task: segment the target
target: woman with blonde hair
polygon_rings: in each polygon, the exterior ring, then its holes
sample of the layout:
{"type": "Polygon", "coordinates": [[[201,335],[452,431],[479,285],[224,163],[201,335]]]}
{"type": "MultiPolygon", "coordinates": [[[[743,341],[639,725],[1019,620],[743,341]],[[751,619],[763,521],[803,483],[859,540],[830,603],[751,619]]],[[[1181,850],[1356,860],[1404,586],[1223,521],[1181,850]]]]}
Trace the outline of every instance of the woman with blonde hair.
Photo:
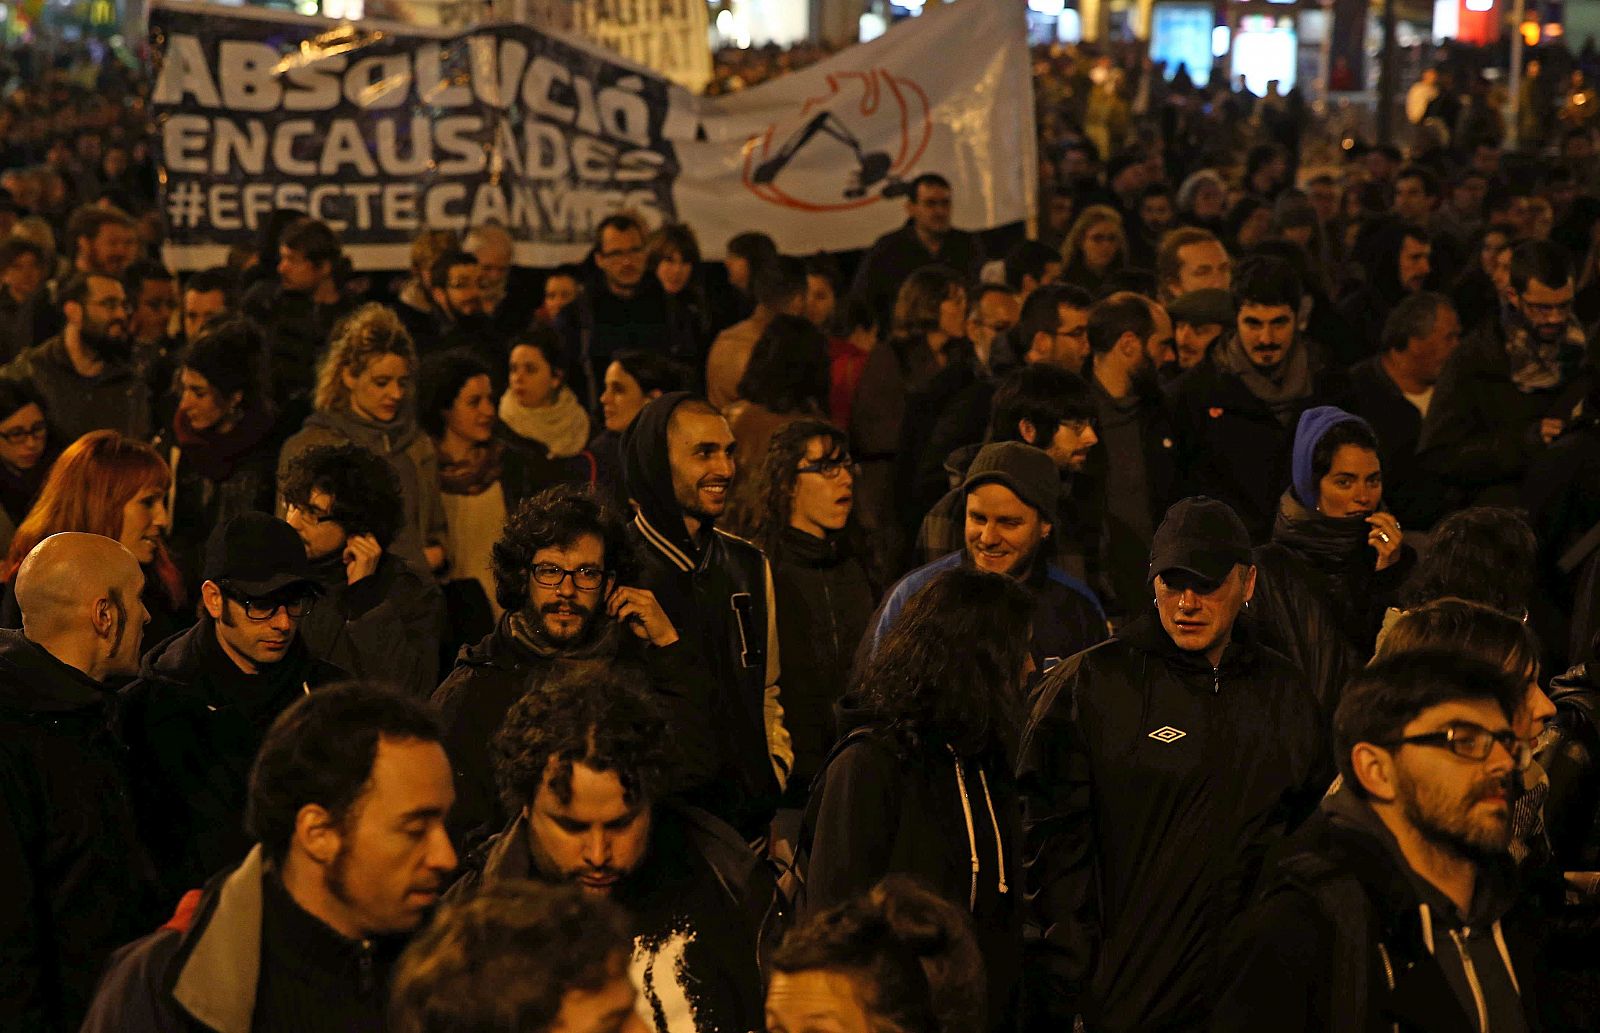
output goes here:
{"type": "Polygon", "coordinates": [[[147,579],[142,599],[151,619],[145,630],[145,641],[153,644],[187,627],[194,617],[184,614],[182,576],[168,554],[164,536],[171,523],[166,504],[172,476],[166,463],[153,447],[112,430],[100,430],[84,435],[66,449],[55,462],[36,502],[18,527],[0,570],[0,579],[5,585],[5,600],[0,609],[0,625],[19,628],[21,619],[11,591],[15,573],[30,551],[48,536],[63,532],[86,532],[117,540],[139,561],[147,579]]]}
{"type": "Polygon", "coordinates": [[[431,438],[417,428],[414,405],[416,356],[410,335],[392,310],[376,302],[357,309],[337,327],[319,369],[313,401],[315,410],[300,430],[285,443],[277,466],[280,486],[288,466],[297,455],[314,446],[354,443],[386,459],[400,480],[404,510],[401,528],[391,549],[423,575],[442,568],[445,561],[446,520],[439,493],[437,456],[431,438]]]}
{"type": "Polygon", "coordinates": [[[1116,210],[1106,205],[1091,205],[1083,210],[1074,222],[1062,246],[1061,252],[1063,267],[1060,281],[1081,287],[1098,296],[1104,283],[1112,273],[1124,267],[1127,262],[1127,245],[1121,217],[1116,210]]]}

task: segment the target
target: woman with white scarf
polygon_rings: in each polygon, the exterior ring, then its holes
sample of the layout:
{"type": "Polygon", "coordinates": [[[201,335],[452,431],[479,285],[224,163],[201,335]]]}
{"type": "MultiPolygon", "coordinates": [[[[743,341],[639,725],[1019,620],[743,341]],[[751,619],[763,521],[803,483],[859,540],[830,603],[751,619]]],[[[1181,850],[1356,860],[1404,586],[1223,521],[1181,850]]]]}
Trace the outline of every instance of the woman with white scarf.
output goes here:
{"type": "Polygon", "coordinates": [[[589,418],[573,391],[564,383],[565,358],[559,337],[551,328],[537,325],[513,340],[509,358],[509,386],[499,402],[499,417],[519,436],[541,443],[553,460],[574,456],[584,450],[590,434],[589,418]]]}

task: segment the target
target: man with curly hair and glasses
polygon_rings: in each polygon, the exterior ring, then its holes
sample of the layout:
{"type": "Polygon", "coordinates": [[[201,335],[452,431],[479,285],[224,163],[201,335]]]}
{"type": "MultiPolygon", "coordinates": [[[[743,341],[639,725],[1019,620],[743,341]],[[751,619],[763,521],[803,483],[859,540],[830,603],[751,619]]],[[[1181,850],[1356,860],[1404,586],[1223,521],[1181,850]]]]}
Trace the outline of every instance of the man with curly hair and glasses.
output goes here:
{"type": "Polygon", "coordinates": [[[243,827],[249,768],[273,720],[299,698],[320,687],[349,678],[339,667],[313,656],[298,631],[321,594],[298,534],[288,524],[265,513],[245,513],[216,528],[206,546],[201,591],[204,613],[194,626],[163,641],[146,654],[138,677],[120,696],[122,729],[129,747],[140,836],[151,852],[171,901],[246,855],[252,844],[243,827]]]}
{"type": "Polygon", "coordinates": [[[702,665],[649,590],[635,587],[637,568],[620,522],[586,486],[562,485],[549,488],[526,500],[509,519],[491,557],[497,600],[505,611],[494,630],[481,641],[463,650],[453,671],[433,695],[445,725],[445,741],[455,772],[458,800],[450,821],[451,834],[464,849],[499,830],[511,815],[497,804],[488,745],[514,703],[526,692],[563,671],[575,668],[613,668],[660,698],[676,751],[675,770],[680,787],[710,778],[715,748],[709,739],[702,665]]]}
{"type": "Polygon", "coordinates": [[[637,1009],[656,1033],[693,1033],[763,1028],[762,984],[757,965],[757,935],[775,892],[771,870],[749,849],[738,832],[718,818],[670,798],[673,736],[661,731],[670,721],[646,688],[620,670],[585,666],[533,688],[512,706],[492,744],[496,782],[513,820],[463,866],[467,870],[446,900],[456,900],[518,880],[576,888],[587,896],[606,899],[623,909],[632,943],[630,973],[641,997],[637,1009]]]}

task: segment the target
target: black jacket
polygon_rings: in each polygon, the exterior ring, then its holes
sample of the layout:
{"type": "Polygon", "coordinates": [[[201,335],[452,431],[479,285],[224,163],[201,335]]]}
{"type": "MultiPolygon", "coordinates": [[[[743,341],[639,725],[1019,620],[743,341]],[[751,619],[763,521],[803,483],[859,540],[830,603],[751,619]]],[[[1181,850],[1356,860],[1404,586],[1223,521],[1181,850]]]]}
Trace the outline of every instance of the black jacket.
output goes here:
{"type": "Polygon", "coordinates": [[[1378,439],[1385,503],[1404,527],[1421,530],[1430,527],[1444,514],[1443,491],[1433,474],[1419,464],[1416,453],[1423,420],[1422,414],[1404,395],[1382,367],[1381,356],[1375,356],[1350,367],[1347,388],[1334,404],[1370,423],[1378,439]]]}
{"type": "Polygon", "coordinates": [[[864,716],[850,696],[838,707],[841,734],[858,725],[860,731],[842,744],[814,787],[801,840],[809,838],[803,907],[796,917],[798,923],[866,892],[887,874],[907,873],[971,916],[989,980],[988,1025],[995,1030],[1015,1022],[1022,961],[1023,900],[1021,812],[1015,780],[1004,757],[960,757],[944,745],[903,741],[880,727],[862,726],[864,716]]]}
{"type": "Polygon", "coordinates": [[[298,906],[256,848],[236,867],[213,878],[203,891],[191,891],[167,924],[116,952],[97,991],[81,1033],[374,1033],[385,1030],[388,977],[406,939],[392,935],[360,942],[348,940],[298,906]]]}
{"type": "Polygon", "coordinates": [[[844,679],[876,606],[878,592],[862,562],[841,534],[820,538],[791,528],[785,529],[771,563],[775,589],[779,646],[784,663],[785,724],[791,735],[795,758],[788,799],[796,807],[804,804],[804,795],[834,741],[833,707],[844,691],[844,679]]]}
{"type": "Polygon", "coordinates": [[[324,593],[300,625],[300,636],[311,653],[361,679],[380,682],[415,696],[426,697],[436,688],[443,615],[442,595],[434,579],[422,577],[393,553],[385,550],[374,573],[350,586],[341,557],[338,553],[312,566],[324,593]]]}
{"type": "Polygon", "coordinates": [[[456,800],[447,821],[452,838],[464,851],[501,830],[511,816],[503,810],[496,790],[489,745],[511,707],[525,694],[565,671],[600,663],[624,669],[649,683],[672,730],[670,738],[681,768],[674,774],[677,785],[694,786],[708,780],[714,771],[716,750],[704,718],[706,703],[700,665],[685,637],[667,648],[652,648],[602,613],[592,634],[569,648],[541,655],[519,644],[510,631],[506,615],[482,641],[462,649],[454,669],[431,697],[444,726],[444,743],[455,774],[456,800]]]}
{"type": "Polygon", "coordinates": [[[1512,382],[1502,323],[1494,319],[1469,332],[1445,366],[1420,433],[1417,462],[1447,490],[1450,509],[1470,505],[1520,505],[1517,488],[1530,465],[1543,449],[1537,429],[1544,417],[1569,418],[1567,399],[1580,396],[1587,375],[1574,371],[1560,388],[1523,392],[1512,382]]]}
{"type": "Polygon", "coordinates": [[[7,378],[28,383],[43,400],[51,440],[64,446],[97,429],[113,429],[138,440],[148,439],[151,429],[151,398],[146,383],[129,363],[108,361],[100,374],[92,378],[82,377],[70,361],[63,338],[59,335],[21,353],[0,372],[7,378]]]}
{"type": "Polygon", "coordinates": [[[141,838],[159,867],[165,907],[172,907],[186,890],[201,886],[215,873],[238,863],[253,845],[243,826],[249,771],[271,722],[288,706],[312,690],[347,678],[345,671],[312,656],[297,636],[285,658],[258,675],[247,675],[220,649],[213,619],[206,615],[195,626],[156,645],[144,657],[139,678],[120,691],[120,725],[134,771],[134,796],[141,838]]]}
{"type": "Polygon", "coordinates": [[[611,291],[600,277],[591,281],[582,296],[561,311],[555,326],[565,342],[568,365],[566,380],[590,412],[596,412],[606,369],[617,352],[636,349],[662,353],[692,368],[700,346],[690,316],[674,299],[666,294],[652,272],[646,272],[633,296],[624,299],[611,291]]]}
{"type": "Polygon", "coordinates": [[[173,482],[167,497],[171,524],[167,539],[175,563],[186,576],[191,591],[199,582],[205,545],[214,528],[246,512],[274,513],[276,493],[276,467],[280,442],[271,434],[271,417],[265,414],[253,418],[261,421],[260,438],[256,444],[234,458],[226,476],[216,480],[206,476],[178,442],[176,432],[170,428],[159,434],[153,444],[172,472],[173,482]]]}
{"type": "Polygon", "coordinates": [[[675,627],[705,664],[709,682],[709,727],[720,748],[717,776],[687,798],[753,838],[761,834],[772,817],[794,761],[780,700],[777,622],[772,579],[766,558],[754,545],[707,525],[691,540],[673,491],[666,432],[673,410],[690,396],[675,392],[647,404],[624,434],[621,444],[625,482],[636,509],[627,536],[641,562],[640,586],[651,591],[675,627]]]}
{"type": "Polygon", "coordinates": [[[1565,871],[1592,871],[1600,869],[1600,687],[1595,684],[1589,665],[1580,665],[1551,680],[1548,695],[1557,708],[1546,735],[1541,738],[1537,758],[1549,777],[1550,791],[1544,806],[1545,827],[1556,863],[1565,871]]]}
{"type": "Polygon", "coordinates": [[[951,268],[968,281],[976,282],[985,258],[982,241],[974,234],[952,228],[943,240],[938,254],[927,251],[909,218],[901,227],[878,238],[862,258],[851,289],[851,294],[869,305],[878,316],[882,327],[890,326],[893,305],[900,287],[911,274],[924,266],[941,265],[951,268]]]}
{"type": "MultiPolygon", "coordinates": [[[[649,847],[641,866],[618,883],[610,897],[627,915],[633,940],[632,961],[636,981],[642,983],[639,1003],[656,1020],[648,1025],[657,1033],[729,1033],[764,1028],[762,980],[758,965],[758,938],[773,902],[776,888],[771,871],[730,826],[702,811],[658,800],[652,809],[649,847]]],[[[464,863],[464,874],[446,896],[447,901],[466,899],[480,887],[515,879],[547,879],[532,863],[526,820],[520,815],[464,863]]]]}
{"type": "Polygon", "coordinates": [[[1179,382],[1173,402],[1172,417],[1176,443],[1175,463],[1178,474],[1175,498],[1204,494],[1230,504],[1249,530],[1254,542],[1268,539],[1280,491],[1291,481],[1290,468],[1294,432],[1300,414],[1338,394],[1341,380],[1326,370],[1313,377],[1312,390],[1281,419],[1235,375],[1218,368],[1213,355],[1194,368],[1179,382]]]}
{"type": "Polygon", "coordinates": [[[1282,498],[1271,541],[1252,550],[1258,578],[1250,606],[1264,645],[1288,657],[1301,669],[1331,728],[1331,718],[1346,680],[1371,657],[1385,611],[1396,602],[1397,591],[1415,565],[1416,552],[1402,543],[1400,559],[1383,571],[1376,571],[1376,553],[1366,542],[1371,526],[1359,518],[1332,519],[1303,508],[1289,491],[1282,498]]]}
{"type": "Polygon", "coordinates": [[[1487,1030],[1508,1033],[1529,1029],[1531,1010],[1520,997],[1538,976],[1533,953],[1509,923],[1502,929],[1500,919],[1510,902],[1509,873],[1483,868],[1472,916],[1464,919],[1447,897],[1411,872],[1387,828],[1350,790],[1343,788],[1324,800],[1317,814],[1279,848],[1263,879],[1258,899],[1230,932],[1220,971],[1227,976],[1214,1013],[1214,1030],[1290,1029],[1312,1033],[1376,1033],[1393,1029],[1432,1033],[1487,1030]]]}
{"type": "Polygon", "coordinates": [[[316,366],[338,322],[355,310],[357,303],[345,297],[330,305],[317,304],[308,294],[284,289],[275,279],[259,283],[247,290],[241,302],[241,312],[259,327],[265,338],[265,354],[255,360],[268,375],[272,398],[286,426],[293,426],[310,411],[309,401],[314,387],[316,366]]]}
{"type": "Polygon", "coordinates": [[[22,1033],[71,1033],[80,1024],[102,967],[113,949],[145,930],[154,921],[152,872],[138,845],[123,756],[110,727],[115,697],[99,684],[62,663],[16,631],[0,631],[0,886],[0,1029],[22,1033]]]}
{"type": "Polygon", "coordinates": [[[1238,622],[1218,668],[1174,646],[1152,609],[1115,638],[1062,663],[1037,688],[1023,742],[1020,777],[1025,809],[1027,882],[1039,936],[1029,968],[1030,994],[1041,1017],[1067,1029],[1076,1010],[1094,1031],[1203,1029],[1218,974],[1217,951],[1225,925],[1243,909],[1267,848],[1309,813],[1332,775],[1315,703],[1290,661],[1258,645],[1245,622],[1238,622]]]}

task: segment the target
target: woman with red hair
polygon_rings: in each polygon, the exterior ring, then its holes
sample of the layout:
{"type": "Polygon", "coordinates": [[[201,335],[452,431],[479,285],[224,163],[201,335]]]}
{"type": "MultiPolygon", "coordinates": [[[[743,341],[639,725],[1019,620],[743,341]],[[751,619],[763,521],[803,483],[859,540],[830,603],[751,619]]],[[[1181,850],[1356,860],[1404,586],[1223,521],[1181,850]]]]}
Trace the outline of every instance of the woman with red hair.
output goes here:
{"type": "Polygon", "coordinates": [[[145,642],[153,645],[194,622],[184,607],[181,575],[169,557],[163,537],[170,524],[166,500],[172,477],[168,465],[151,446],[111,430],[98,430],[82,436],[60,455],[46,480],[39,497],[18,528],[0,570],[5,589],[0,625],[20,628],[21,622],[12,591],[13,577],[25,557],[40,541],[53,534],[72,531],[100,534],[118,541],[139,560],[147,579],[142,599],[151,619],[145,630],[145,642]]]}

